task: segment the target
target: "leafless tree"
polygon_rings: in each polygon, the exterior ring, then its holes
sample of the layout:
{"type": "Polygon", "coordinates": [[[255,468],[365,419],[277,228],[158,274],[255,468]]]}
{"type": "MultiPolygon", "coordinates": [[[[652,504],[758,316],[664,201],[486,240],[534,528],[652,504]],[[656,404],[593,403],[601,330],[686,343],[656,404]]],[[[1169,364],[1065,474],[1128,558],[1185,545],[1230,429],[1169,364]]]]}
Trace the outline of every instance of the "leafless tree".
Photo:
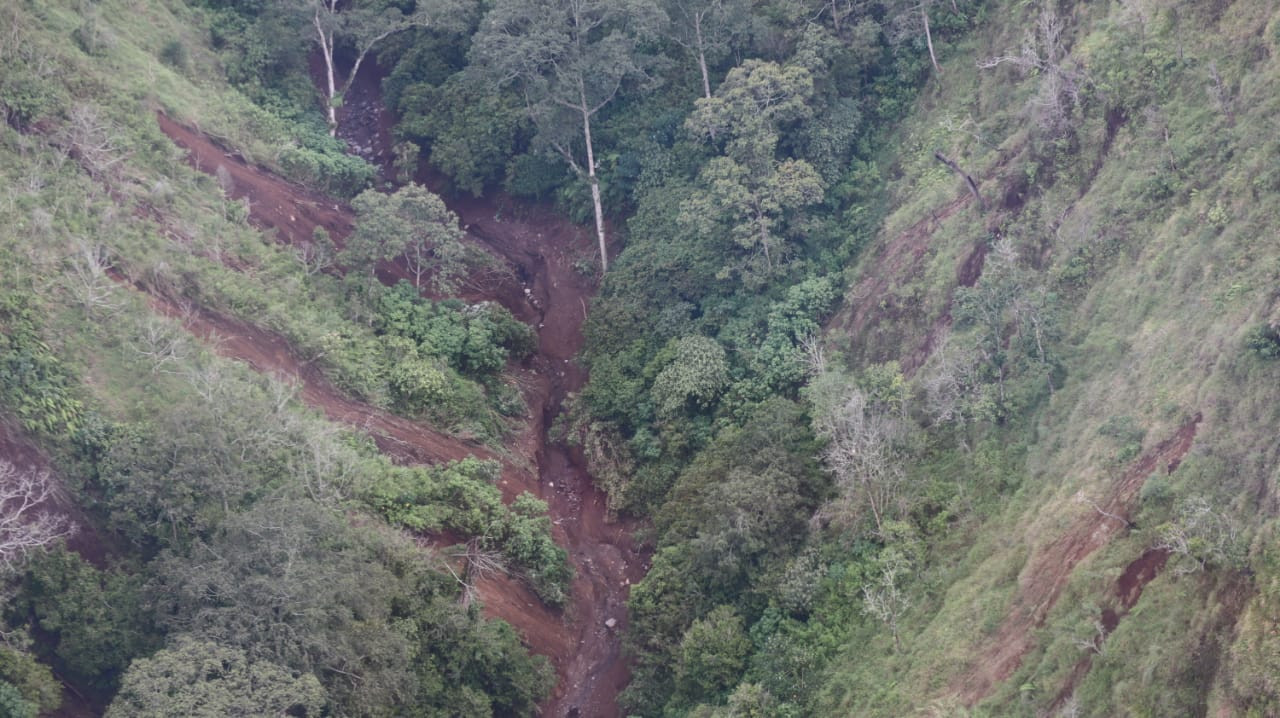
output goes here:
{"type": "Polygon", "coordinates": [[[505,564],[500,553],[485,547],[485,537],[476,537],[459,546],[454,547],[450,553],[453,558],[461,560],[463,573],[459,574],[446,560],[445,565],[462,588],[460,600],[464,606],[469,604],[474,600],[479,582],[507,572],[505,564]]]}
{"type": "Polygon", "coordinates": [[[973,349],[954,339],[952,333],[946,332],[938,341],[920,375],[925,394],[925,408],[930,419],[936,423],[951,423],[962,426],[976,419],[979,413],[977,407],[982,390],[982,381],[979,369],[981,359],[973,349]]]}
{"type": "Polygon", "coordinates": [[[1064,39],[1064,24],[1051,4],[1045,4],[1034,27],[1027,30],[1019,52],[989,58],[978,63],[978,68],[989,69],[1010,63],[1026,74],[1036,74],[1041,78],[1040,91],[1035,103],[1041,110],[1041,123],[1052,129],[1060,126],[1070,117],[1072,110],[1080,104],[1080,97],[1087,83],[1087,76],[1082,69],[1070,62],[1064,39]]]}
{"type": "Polygon", "coordinates": [[[57,540],[71,535],[76,527],[66,516],[53,512],[51,504],[57,487],[48,473],[43,471],[21,470],[8,461],[0,459],[0,571],[13,572],[32,553],[48,546],[57,540]]]}
{"type": "Polygon", "coordinates": [[[109,177],[128,155],[121,141],[121,134],[116,126],[93,106],[86,103],[78,103],[71,108],[60,138],[68,154],[79,163],[92,176],[100,179],[109,177]]]}
{"type": "Polygon", "coordinates": [[[1207,567],[1211,563],[1220,564],[1232,562],[1239,550],[1239,525],[1224,507],[1217,506],[1204,496],[1192,496],[1181,503],[1177,517],[1172,521],[1160,527],[1156,548],[1165,550],[1184,559],[1174,570],[1179,574],[1194,573],[1207,567]]]}
{"type": "Polygon", "coordinates": [[[877,533],[882,533],[885,521],[890,520],[903,490],[906,479],[900,455],[900,445],[906,434],[906,422],[901,413],[871,404],[865,393],[855,386],[848,386],[842,396],[831,406],[820,410],[815,422],[815,431],[828,442],[822,456],[827,469],[834,475],[841,502],[852,503],[854,511],[865,506],[872,514],[877,533]]]}
{"type": "Polygon", "coordinates": [[[180,361],[187,356],[190,348],[187,334],[179,324],[169,319],[152,314],[147,317],[139,330],[137,338],[132,342],[133,350],[149,361],[153,373],[167,371],[166,367],[171,363],[180,361]]]}
{"type": "Polygon", "coordinates": [[[116,311],[120,305],[118,285],[107,274],[112,265],[108,251],[105,246],[78,237],[73,243],[73,252],[69,260],[71,270],[66,276],[67,287],[77,302],[89,311],[104,310],[110,313],[116,311]]]}
{"type": "Polygon", "coordinates": [[[1085,637],[1073,637],[1072,642],[1076,647],[1083,651],[1101,655],[1103,652],[1107,635],[1107,631],[1101,620],[1095,619],[1092,625],[1092,632],[1085,637]]]}

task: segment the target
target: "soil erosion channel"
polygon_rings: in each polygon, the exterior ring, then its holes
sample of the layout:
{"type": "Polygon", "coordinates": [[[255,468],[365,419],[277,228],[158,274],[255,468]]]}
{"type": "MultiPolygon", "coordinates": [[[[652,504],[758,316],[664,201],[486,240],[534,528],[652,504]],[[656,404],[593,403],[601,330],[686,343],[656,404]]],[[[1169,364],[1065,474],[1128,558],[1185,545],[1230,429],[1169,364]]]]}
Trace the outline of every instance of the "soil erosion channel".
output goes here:
{"type": "MultiPolygon", "coordinates": [[[[517,374],[530,410],[528,426],[507,446],[536,471],[511,460],[504,461],[503,490],[508,499],[525,489],[547,501],[556,539],[568,550],[575,573],[569,603],[562,613],[546,610],[521,585],[501,578],[477,587],[487,612],[512,622],[533,651],[551,658],[559,681],[541,714],[553,716],[607,717],[620,715],[615,699],[629,678],[628,665],[621,652],[621,636],[626,627],[625,605],[630,584],[642,578],[648,559],[631,539],[633,523],[609,521],[605,497],[587,473],[581,453],[549,439],[548,432],[566,397],[584,384],[587,373],[573,360],[582,344],[581,328],[594,284],[571,267],[575,258],[589,255],[593,243],[580,229],[542,209],[499,198],[448,200],[472,239],[512,267],[515,278],[494,283],[470,298],[497,301],[538,330],[539,350],[517,374]]],[[[233,197],[248,199],[251,221],[264,230],[276,230],[280,240],[298,244],[309,241],[316,226],[324,226],[339,243],[349,232],[353,221],[348,210],[241,160],[203,135],[161,116],[161,129],[188,152],[191,164],[204,172],[229,172],[233,197]]],[[[233,339],[223,349],[263,370],[284,372],[304,382],[304,399],[340,419],[354,403],[336,392],[269,333],[206,311],[187,320],[195,328],[233,339]]],[[[403,451],[390,450],[401,460],[446,460],[470,453],[488,457],[492,453],[422,427],[418,437],[406,436],[405,421],[386,416],[403,451]]],[[[384,413],[367,407],[364,419],[384,413]]]]}

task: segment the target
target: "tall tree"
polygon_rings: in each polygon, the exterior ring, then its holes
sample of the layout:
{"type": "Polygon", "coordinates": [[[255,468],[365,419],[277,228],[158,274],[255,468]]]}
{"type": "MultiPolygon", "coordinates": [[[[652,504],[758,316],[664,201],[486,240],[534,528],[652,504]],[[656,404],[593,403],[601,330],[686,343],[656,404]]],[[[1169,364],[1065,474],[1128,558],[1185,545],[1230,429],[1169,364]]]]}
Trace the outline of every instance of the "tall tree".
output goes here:
{"type": "Polygon", "coordinates": [[[639,41],[659,29],[665,18],[657,7],[644,0],[498,0],[483,19],[471,49],[471,64],[499,85],[513,85],[523,94],[529,116],[537,127],[540,140],[555,151],[590,187],[603,270],[608,271],[607,244],[592,125],[594,116],[618,96],[627,80],[647,78],[639,41]],[[585,151],[585,163],[580,160],[575,147],[577,131],[568,129],[579,125],[585,151]]]}
{"type": "Polygon", "coordinates": [[[666,11],[671,21],[667,35],[670,40],[683,48],[694,57],[700,69],[704,98],[712,97],[708,65],[728,52],[734,35],[743,32],[750,16],[750,10],[742,0],[666,0],[666,11]]]}
{"type": "Polygon", "coordinates": [[[384,0],[352,0],[346,3],[335,0],[286,0],[304,15],[312,29],[312,38],[319,48],[326,68],[327,116],[331,135],[336,135],[338,124],[336,111],[345,93],[354,81],[362,64],[376,46],[394,34],[416,27],[435,27],[452,26],[465,8],[452,0],[418,0],[408,12],[402,9],[403,3],[395,3],[384,0]],[[350,46],[355,58],[345,79],[340,79],[336,61],[339,48],[350,46]]]}

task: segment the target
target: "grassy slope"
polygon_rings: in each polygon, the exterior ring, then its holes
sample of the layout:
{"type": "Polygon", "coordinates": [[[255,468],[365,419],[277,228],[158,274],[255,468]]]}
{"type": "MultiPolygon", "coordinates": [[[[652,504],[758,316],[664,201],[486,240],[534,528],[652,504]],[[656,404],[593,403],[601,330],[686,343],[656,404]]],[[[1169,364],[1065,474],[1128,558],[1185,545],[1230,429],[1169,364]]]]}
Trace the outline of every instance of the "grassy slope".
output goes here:
{"type": "MultiPolygon", "coordinates": [[[[1098,435],[1098,428],[1111,417],[1132,417],[1149,450],[1199,411],[1205,415],[1197,440],[1180,470],[1149,485],[1135,528],[1079,563],[1018,670],[977,712],[1034,715],[1054,705],[1112,588],[1123,568],[1157,540],[1156,526],[1171,517],[1176,497],[1202,496],[1239,523],[1241,552],[1275,515],[1271,489],[1277,464],[1275,382],[1280,367],[1245,354],[1244,331],[1275,315],[1279,260],[1275,136],[1280,99],[1280,19],[1261,3],[1153,3],[1081,5],[1062,13],[1067,66],[1083,68],[1091,82],[1084,111],[1072,117],[1078,148],[1036,158],[1038,93],[1047,73],[1025,74],[1012,67],[976,70],[977,60],[1017,52],[1040,9],[1025,3],[989,11],[990,24],[971,45],[952,49],[941,88],[928,92],[899,135],[894,202],[881,242],[893,242],[912,224],[966,191],[931,155],[938,148],[972,173],[997,206],[982,219],[972,205],[932,226],[925,258],[900,274],[890,298],[877,298],[898,320],[851,339],[864,361],[909,357],[948,305],[958,268],[975,243],[996,228],[1061,299],[1062,338],[1055,346],[1067,376],[1051,397],[992,433],[999,442],[1028,442],[1017,489],[990,506],[982,523],[954,525],[919,584],[899,656],[886,635],[858,635],[836,660],[819,703],[825,713],[894,715],[931,709],[941,713],[962,710],[957,694],[1010,607],[1029,554],[1058,537],[1074,519],[1093,511],[1080,497],[1100,499],[1125,468],[1115,441],[1098,435]],[[998,200],[1032,176],[1025,206],[998,200]],[[1109,141],[1107,108],[1122,105],[1126,116],[1109,141]]],[[[1221,607],[1237,605],[1251,590],[1224,565],[1202,574],[1161,573],[1109,640],[1070,702],[1087,715],[1181,714],[1248,698],[1228,667],[1255,659],[1260,647],[1233,646],[1232,622],[1221,607]]],[[[832,324],[843,327],[860,304],[856,297],[832,324]]],[[[873,250],[853,278],[878,271],[873,250]]],[[[1259,540],[1252,550],[1255,567],[1266,544],[1259,540]]],[[[1255,605],[1250,615],[1265,624],[1265,610],[1255,605]]],[[[947,466],[932,455],[925,471],[947,466]]]]}

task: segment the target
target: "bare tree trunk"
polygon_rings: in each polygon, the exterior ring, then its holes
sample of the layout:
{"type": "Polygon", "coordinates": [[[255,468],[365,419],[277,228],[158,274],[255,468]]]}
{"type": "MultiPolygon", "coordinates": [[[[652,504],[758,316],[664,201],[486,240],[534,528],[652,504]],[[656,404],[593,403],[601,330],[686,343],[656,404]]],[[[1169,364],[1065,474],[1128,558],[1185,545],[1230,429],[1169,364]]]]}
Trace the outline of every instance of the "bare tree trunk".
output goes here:
{"type": "Polygon", "coordinates": [[[867,487],[867,491],[868,503],[873,515],[876,526],[877,535],[883,535],[883,521],[881,508],[874,493],[873,487],[867,487]]]}
{"type": "Polygon", "coordinates": [[[695,15],[695,30],[697,45],[697,52],[699,67],[700,68],[705,98],[710,99],[712,95],[711,94],[707,64],[705,57],[704,45],[701,27],[701,14],[695,15]]]}
{"type": "Polygon", "coordinates": [[[590,115],[584,95],[582,101],[582,111],[584,131],[584,137],[587,155],[587,174],[591,189],[596,229],[598,238],[601,261],[602,274],[608,271],[607,245],[604,224],[602,202],[595,162],[590,123],[590,115]]]}
{"type": "Polygon", "coordinates": [[[957,163],[938,152],[934,151],[934,155],[937,160],[951,169],[965,181],[967,187],[979,205],[980,211],[985,212],[986,208],[985,201],[978,189],[977,183],[972,177],[961,169],[957,163]]]}
{"type": "Polygon", "coordinates": [[[924,1],[921,5],[921,10],[926,39],[930,57],[933,66],[937,74],[941,76],[942,72],[937,62],[934,47],[932,41],[928,15],[928,3],[924,1]]]}
{"type": "Polygon", "coordinates": [[[336,136],[337,124],[335,98],[337,93],[334,62],[334,52],[332,35],[326,35],[320,17],[320,10],[317,8],[313,19],[326,67],[327,90],[326,107],[330,136],[336,136]]]}

